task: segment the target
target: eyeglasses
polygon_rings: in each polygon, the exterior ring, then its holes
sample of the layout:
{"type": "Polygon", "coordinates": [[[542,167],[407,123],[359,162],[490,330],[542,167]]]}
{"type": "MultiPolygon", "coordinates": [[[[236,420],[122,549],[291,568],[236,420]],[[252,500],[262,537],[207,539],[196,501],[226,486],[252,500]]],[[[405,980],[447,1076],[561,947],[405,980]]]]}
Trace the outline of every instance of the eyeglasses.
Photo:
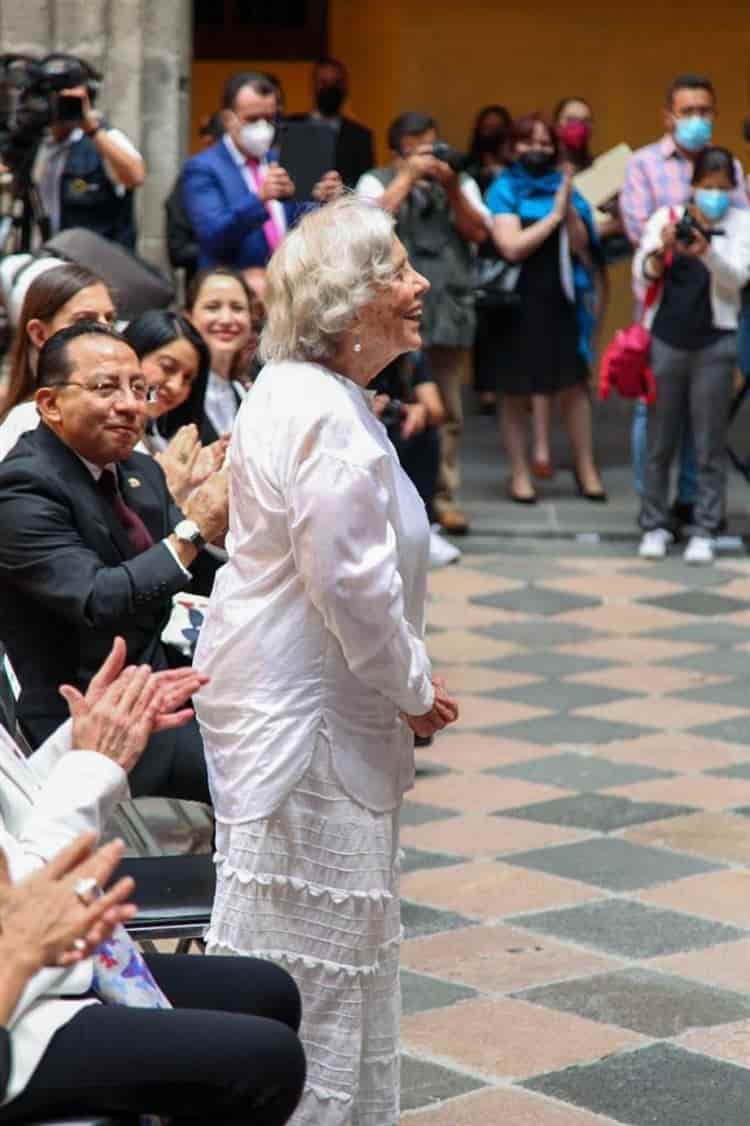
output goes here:
{"type": "Polygon", "coordinates": [[[107,401],[117,398],[124,398],[128,392],[139,402],[154,403],[157,399],[157,389],[149,385],[145,380],[135,379],[127,385],[111,380],[102,380],[91,384],[70,380],[54,385],[58,387],[76,386],[96,395],[103,400],[107,401]]]}

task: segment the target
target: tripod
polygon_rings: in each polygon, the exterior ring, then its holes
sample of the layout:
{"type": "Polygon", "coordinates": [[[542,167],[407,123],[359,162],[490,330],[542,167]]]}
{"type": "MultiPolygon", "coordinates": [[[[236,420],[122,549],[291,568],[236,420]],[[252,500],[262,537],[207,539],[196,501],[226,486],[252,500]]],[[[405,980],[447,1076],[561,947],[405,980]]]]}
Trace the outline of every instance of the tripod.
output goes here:
{"type": "Polygon", "coordinates": [[[3,194],[6,198],[0,225],[0,252],[7,254],[32,251],[34,247],[47,241],[51,235],[51,224],[42,204],[40,193],[31,176],[33,161],[26,161],[23,166],[12,170],[10,185],[3,194]]]}

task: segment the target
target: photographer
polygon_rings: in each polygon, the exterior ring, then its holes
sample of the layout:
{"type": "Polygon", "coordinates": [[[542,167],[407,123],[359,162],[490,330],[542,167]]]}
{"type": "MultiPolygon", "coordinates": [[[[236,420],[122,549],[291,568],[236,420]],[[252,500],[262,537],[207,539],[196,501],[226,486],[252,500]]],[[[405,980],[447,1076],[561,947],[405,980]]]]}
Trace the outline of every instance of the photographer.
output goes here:
{"type": "Polygon", "coordinates": [[[51,118],[48,130],[39,147],[34,166],[33,178],[38,187],[43,207],[49,218],[52,234],[73,227],[85,228],[119,244],[131,252],[135,250],[136,236],[133,209],[133,190],[144,183],[145,169],[142,157],[123,133],[110,127],[93,108],[97,83],[96,73],[82,61],[69,56],[49,56],[42,65],[67,66],[72,82],[50,98],[51,118]]]}
{"type": "Polygon", "coordinates": [[[435,119],[421,113],[407,112],[396,119],[388,130],[388,143],[394,157],[391,165],[366,172],[357,183],[357,194],[377,202],[396,217],[396,231],[407,250],[414,268],[430,282],[431,289],[425,294],[422,336],[431,367],[445,406],[446,419],[441,431],[442,451],[438,490],[435,500],[436,515],[444,530],[457,535],[468,531],[468,520],[455,504],[460,480],[458,454],[463,426],[461,395],[462,377],[475,334],[475,312],[471,273],[473,244],[484,242],[488,235],[488,216],[475,181],[460,171],[465,159],[439,140],[435,119]]]}
{"type": "Polygon", "coordinates": [[[731,152],[721,147],[708,147],[696,158],[692,178],[692,198],[685,206],[659,208],[648,221],[633,266],[635,283],[661,284],[660,294],[647,311],[646,323],[652,331],[651,362],[657,385],[657,399],[649,411],[646,460],[640,520],[644,533],[639,550],[641,558],[662,559],[674,537],[669,528],[668,494],[669,472],[678,445],[684,412],[689,411],[695,442],[698,466],[694,529],[683,556],[688,563],[712,563],[714,556],[714,539],[722,520],[726,482],[726,439],[733,372],[737,358],[737,331],[742,289],[750,278],[750,213],[733,205],[729,196],[737,187],[737,169],[731,152]]]}

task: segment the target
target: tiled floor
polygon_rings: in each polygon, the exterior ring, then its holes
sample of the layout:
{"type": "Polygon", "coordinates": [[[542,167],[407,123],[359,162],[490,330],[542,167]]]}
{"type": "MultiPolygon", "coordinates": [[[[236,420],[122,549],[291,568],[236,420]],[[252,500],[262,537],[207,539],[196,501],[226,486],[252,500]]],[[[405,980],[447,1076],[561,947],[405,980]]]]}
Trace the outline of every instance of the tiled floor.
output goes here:
{"type": "Polygon", "coordinates": [[[431,577],[430,650],[462,705],[462,723],[419,754],[419,778],[404,810],[403,1121],[418,1126],[740,1126],[750,1114],[750,558],[738,555],[709,570],[689,569],[677,559],[649,568],[635,559],[630,545],[495,539],[467,540],[463,561],[431,577]]]}

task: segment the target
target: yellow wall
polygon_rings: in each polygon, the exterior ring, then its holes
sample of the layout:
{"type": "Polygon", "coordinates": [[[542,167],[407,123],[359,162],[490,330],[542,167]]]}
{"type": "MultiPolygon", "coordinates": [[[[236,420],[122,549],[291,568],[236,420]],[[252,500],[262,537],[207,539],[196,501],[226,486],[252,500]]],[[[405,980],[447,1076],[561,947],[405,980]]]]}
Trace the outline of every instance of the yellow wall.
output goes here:
{"type": "MultiPolygon", "coordinates": [[[[750,39],[746,0],[715,0],[708,10],[704,0],[633,0],[627,2],[580,0],[571,5],[555,0],[460,0],[330,0],[330,53],[348,64],[351,82],[348,112],[374,129],[380,161],[387,158],[385,135],[389,121],[405,109],[420,109],[436,115],[447,141],[464,148],[476,110],[485,103],[502,102],[516,115],[538,108],[549,111],[561,96],[577,94],[592,102],[595,116],[595,147],[601,151],[624,139],[635,148],[659,136],[664,89],[672,75],[683,70],[710,74],[716,84],[720,109],[715,138],[733,149],[748,166],[750,150],[741,138],[741,122],[750,112],[750,39]]],[[[246,60],[234,62],[197,61],[193,67],[193,149],[197,138],[197,119],[217,107],[224,78],[237,69],[254,65],[246,60]]],[[[286,89],[288,111],[297,113],[310,107],[310,64],[266,61],[255,66],[278,73],[286,89]]],[[[615,305],[608,327],[630,318],[627,269],[614,272],[615,305]]]]}
{"type": "MultiPolygon", "coordinates": [[[[720,110],[716,139],[733,147],[746,161],[750,154],[740,137],[740,122],[750,111],[750,39],[746,4],[739,0],[715,0],[708,13],[704,0],[638,0],[626,4],[580,0],[573,6],[554,0],[505,3],[486,0],[330,0],[330,51],[348,64],[351,76],[350,113],[373,127],[384,158],[384,134],[390,120],[404,109],[423,109],[436,115],[448,141],[464,146],[475,111],[486,102],[504,101],[516,115],[537,108],[549,110],[562,94],[578,93],[591,101],[595,110],[597,147],[602,150],[625,138],[634,147],[654,138],[661,128],[660,109],[667,80],[678,70],[710,73],[717,86],[720,110]]],[[[197,118],[217,107],[224,79],[236,69],[253,67],[278,73],[284,84],[291,113],[309,108],[310,63],[231,61],[196,61],[193,66],[193,142],[197,118]]]]}

